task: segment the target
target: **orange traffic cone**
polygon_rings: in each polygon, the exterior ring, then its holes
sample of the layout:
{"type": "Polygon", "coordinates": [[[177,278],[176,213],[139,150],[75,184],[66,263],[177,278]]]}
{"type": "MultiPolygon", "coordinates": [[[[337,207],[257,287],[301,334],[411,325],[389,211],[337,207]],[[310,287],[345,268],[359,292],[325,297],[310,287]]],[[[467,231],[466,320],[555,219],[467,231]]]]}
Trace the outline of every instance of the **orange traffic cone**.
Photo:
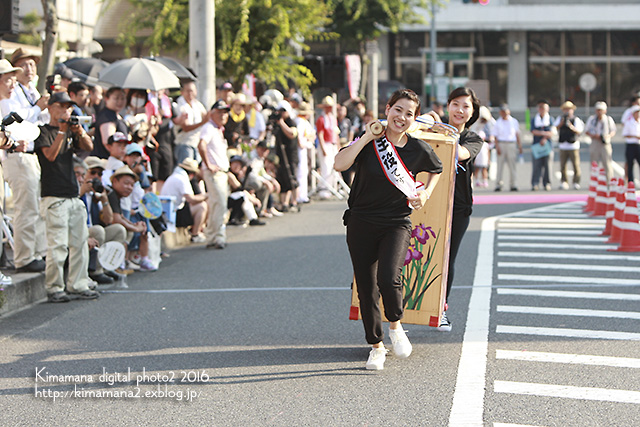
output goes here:
{"type": "Polygon", "coordinates": [[[625,187],[623,178],[618,178],[618,184],[617,188],[616,201],[614,205],[614,214],[612,222],[611,231],[611,235],[607,242],[608,243],[620,243],[622,234],[622,225],[624,221],[625,197],[625,187]]]}
{"type": "Polygon", "coordinates": [[[593,212],[594,208],[596,193],[597,185],[598,169],[597,162],[592,162],[590,180],[587,202],[582,212],[593,212]]]}
{"type": "Polygon", "coordinates": [[[600,168],[597,181],[597,188],[593,213],[592,211],[591,216],[605,216],[607,207],[607,188],[606,177],[604,169],[600,168]]]}
{"type": "Polygon", "coordinates": [[[633,182],[629,182],[626,196],[625,219],[622,229],[622,237],[620,246],[615,251],[630,252],[640,252],[640,221],[638,212],[638,208],[635,190],[635,186],[633,182]]]}
{"type": "Polygon", "coordinates": [[[609,186],[608,193],[606,208],[606,219],[605,228],[601,234],[601,236],[609,236],[611,235],[613,216],[614,218],[614,207],[618,190],[617,183],[618,185],[618,179],[614,178],[611,178],[609,186]]]}

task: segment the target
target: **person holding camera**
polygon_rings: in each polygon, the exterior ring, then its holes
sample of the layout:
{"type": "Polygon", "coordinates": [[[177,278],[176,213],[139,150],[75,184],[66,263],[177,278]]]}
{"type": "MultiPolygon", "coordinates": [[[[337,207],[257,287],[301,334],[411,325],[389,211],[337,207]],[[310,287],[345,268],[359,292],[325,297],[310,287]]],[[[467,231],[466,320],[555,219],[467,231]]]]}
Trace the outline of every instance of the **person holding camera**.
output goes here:
{"type": "Polygon", "coordinates": [[[611,140],[616,132],[616,127],[614,119],[607,114],[607,103],[600,101],[595,103],[595,107],[596,113],[588,118],[585,128],[585,132],[592,140],[590,147],[590,162],[601,163],[605,170],[607,185],[613,176],[612,155],[612,151],[611,140]]]}
{"type": "Polygon", "coordinates": [[[561,189],[568,190],[569,186],[567,175],[567,164],[569,160],[572,163],[574,172],[573,181],[573,186],[575,190],[580,189],[581,172],[580,163],[580,142],[578,137],[584,130],[584,122],[578,117],[575,114],[576,107],[574,103],[570,101],[566,101],[561,105],[562,115],[557,118],[554,124],[558,131],[561,177],[561,189]]]}
{"type": "Polygon", "coordinates": [[[91,151],[93,147],[92,140],[79,124],[69,124],[73,103],[66,92],[57,92],[52,95],[48,103],[50,118],[49,124],[40,126],[40,134],[35,142],[35,150],[42,170],[41,187],[41,214],[45,219],[48,248],[46,261],[45,282],[49,302],[66,302],[70,300],[69,294],[74,294],[79,299],[97,299],[99,294],[89,288],[92,283],[88,275],[89,251],[88,245],[87,212],[85,206],[79,198],[79,186],[75,175],[73,160],[74,151],[79,150],[91,151]],[[68,255],[69,261],[69,271],[66,286],[64,279],[64,265],[68,255]]]}
{"type": "MultiPolygon", "coordinates": [[[[41,258],[46,252],[46,242],[38,236],[44,235],[44,223],[39,214],[40,194],[40,181],[41,171],[37,157],[34,153],[34,141],[25,141],[26,145],[8,154],[3,164],[6,179],[13,194],[14,207],[13,224],[15,246],[14,251],[14,264],[18,272],[40,272],[45,270],[45,263],[41,258]]],[[[36,65],[40,57],[20,48],[12,54],[11,61],[14,67],[23,69],[16,75],[17,83],[9,98],[0,101],[0,109],[3,117],[11,112],[15,112],[25,121],[40,125],[49,122],[49,114],[46,108],[50,94],[40,95],[36,88],[35,81],[37,74],[36,65]]]]}
{"type": "Polygon", "coordinates": [[[281,211],[285,212],[289,211],[298,212],[298,206],[296,192],[298,185],[296,178],[299,160],[298,157],[298,129],[293,118],[293,110],[288,101],[282,101],[278,104],[277,111],[273,117],[274,124],[273,128],[276,142],[276,153],[279,159],[279,166],[276,177],[281,186],[280,197],[281,211]]]}

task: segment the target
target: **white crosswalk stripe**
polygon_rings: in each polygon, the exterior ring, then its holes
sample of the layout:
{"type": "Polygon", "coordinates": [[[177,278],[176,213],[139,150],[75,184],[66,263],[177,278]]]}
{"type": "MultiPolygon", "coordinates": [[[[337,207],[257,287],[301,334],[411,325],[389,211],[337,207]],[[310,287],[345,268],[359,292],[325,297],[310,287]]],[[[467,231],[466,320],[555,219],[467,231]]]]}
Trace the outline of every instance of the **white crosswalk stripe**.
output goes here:
{"type": "MultiPolygon", "coordinates": [[[[492,390],[495,396],[520,396],[519,405],[526,396],[573,401],[570,405],[577,414],[585,401],[610,402],[640,405],[640,393],[638,384],[612,386],[606,381],[602,381],[603,369],[640,370],[640,358],[619,356],[603,350],[640,341],[640,293],[640,254],[618,253],[609,251],[617,248],[617,244],[607,243],[610,236],[601,236],[606,220],[585,215],[579,202],[526,211],[498,219],[495,228],[495,252],[493,278],[495,309],[490,323],[499,343],[494,355],[496,365],[492,390]],[[580,375],[571,377],[562,366],[580,368],[580,375]],[[549,343],[558,343],[559,352],[549,352],[549,343]],[[603,288],[602,291],[587,291],[579,288],[603,288]],[[610,346],[602,347],[601,342],[611,342],[610,346]],[[510,369],[499,369],[507,362],[510,369]],[[538,374],[527,377],[529,372],[538,374]]],[[[494,426],[538,425],[550,421],[533,419],[528,424],[517,412],[508,418],[492,420],[494,426]],[[520,424],[511,424],[511,420],[525,421],[520,424]]],[[[595,424],[612,425],[605,420],[594,420],[595,424]]],[[[563,421],[554,421],[552,425],[562,425],[563,421]]]]}

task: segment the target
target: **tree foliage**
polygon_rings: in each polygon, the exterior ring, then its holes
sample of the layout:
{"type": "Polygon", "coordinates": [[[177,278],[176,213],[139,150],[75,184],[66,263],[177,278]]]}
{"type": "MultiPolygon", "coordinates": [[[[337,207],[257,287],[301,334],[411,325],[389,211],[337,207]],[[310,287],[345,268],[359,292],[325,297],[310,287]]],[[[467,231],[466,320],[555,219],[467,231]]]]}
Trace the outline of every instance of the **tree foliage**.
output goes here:
{"type": "Polygon", "coordinates": [[[384,32],[397,32],[402,24],[422,23],[422,18],[417,13],[418,8],[430,10],[432,3],[441,6],[449,0],[326,0],[328,5],[333,12],[331,22],[327,28],[339,34],[341,38],[353,40],[360,42],[376,39],[384,32]]]}
{"type": "Polygon", "coordinates": [[[286,88],[291,80],[296,86],[307,89],[315,79],[307,68],[299,64],[303,52],[308,50],[307,41],[332,35],[323,31],[323,27],[328,21],[327,17],[329,13],[326,4],[313,0],[242,0],[235,2],[216,0],[216,42],[217,58],[221,68],[219,74],[236,82],[243,80],[245,74],[252,73],[259,79],[268,84],[278,82],[286,88]]]}

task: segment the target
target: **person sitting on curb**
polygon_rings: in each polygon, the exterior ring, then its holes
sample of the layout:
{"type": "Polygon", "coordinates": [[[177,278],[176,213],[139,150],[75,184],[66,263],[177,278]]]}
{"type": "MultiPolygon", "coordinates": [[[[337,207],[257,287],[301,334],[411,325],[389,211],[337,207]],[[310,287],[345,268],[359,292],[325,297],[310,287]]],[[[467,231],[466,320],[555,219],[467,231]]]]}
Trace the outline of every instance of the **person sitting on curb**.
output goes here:
{"type": "Polygon", "coordinates": [[[144,251],[145,246],[142,242],[146,242],[147,236],[147,226],[145,221],[134,222],[129,219],[129,215],[122,210],[121,203],[121,199],[128,197],[133,191],[135,182],[138,180],[138,175],[129,168],[129,166],[125,165],[115,171],[111,177],[112,185],[112,190],[108,196],[113,213],[113,221],[124,226],[128,232],[127,241],[131,241],[134,232],[141,233],[140,254],[141,257],[140,270],[145,271],[156,271],[158,267],[153,264],[144,251]]]}
{"type": "Polygon", "coordinates": [[[79,187],[73,169],[73,158],[74,150],[90,151],[93,147],[91,139],[80,125],[67,123],[71,114],[73,103],[66,92],[53,93],[48,102],[50,117],[49,124],[40,126],[40,134],[35,141],[35,149],[41,168],[41,216],[46,220],[46,235],[48,246],[46,261],[45,282],[49,302],[66,302],[70,300],[69,295],[65,294],[64,267],[65,262],[69,257],[69,270],[66,288],[68,293],[76,295],[78,299],[94,299],[99,297],[98,292],[90,289],[91,280],[88,275],[89,251],[88,244],[87,213],[84,205],[79,198],[79,187]]]}
{"type": "Polygon", "coordinates": [[[191,182],[198,173],[199,169],[197,162],[191,158],[187,158],[177,166],[172,174],[168,177],[163,186],[161,192],[161,196],[172,196],[175,198],[174,205],[176,211],[176,227],[191,227],[190,232],[191,236],[190,241],[193,243],[203,243],[206,239],[202,232],[207,215],[208,206],[206,202],[207,198],[207,194],[203,193],[195,195],[193,189],[191,182]]]}
{"type": "Polygon", "coordinates": [[[101,178],[105,165],[105,160],[94,156],[88,156],[84,162],[76,158],[74,169],[80,188],[80,197],[87,210],[87,225],[89,229],[89,245],[90,249],[89,270],[89,277],[99,284],[110,284],[118,277],[117,273],[110,271],[105,274],[97,259],[97,249],[107,242],[116,241],[126,246],[126,229],[120,224],[113,223],[113,213],[109,203],[107,189],[102,185],[101,178]]]}
{"type": "Polygon", "coordinates": [[[246,184],[251,174],[251,170],[247,165],[243,157],[237,155],[230,157],[229,185],[231,189],[231,193],[228,200],[228,205],[231,211],[228,225],[243,225],[246,218],[251,226],[265,225],[267,224],[259,219],[255,209],[261,209],[261,202],[254,194],[246,189],[246,184]]]}

